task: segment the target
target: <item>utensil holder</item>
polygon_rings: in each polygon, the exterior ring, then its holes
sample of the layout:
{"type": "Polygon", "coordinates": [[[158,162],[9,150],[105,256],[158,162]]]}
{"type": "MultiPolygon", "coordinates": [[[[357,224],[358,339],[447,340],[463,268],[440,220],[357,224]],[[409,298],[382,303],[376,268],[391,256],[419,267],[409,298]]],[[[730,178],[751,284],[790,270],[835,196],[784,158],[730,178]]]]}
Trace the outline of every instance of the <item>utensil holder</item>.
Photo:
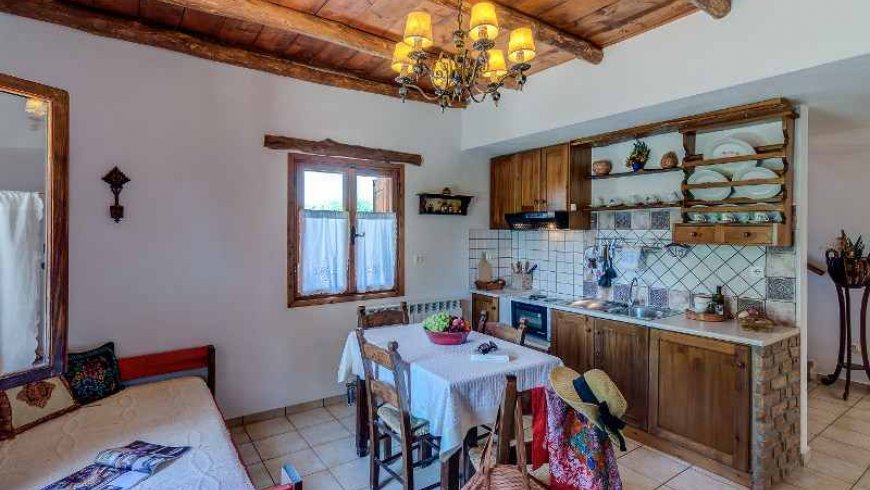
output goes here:
{"type": "Polygon", "coordinates": [[[528,290],[532,289],[533,283],[533,273],[520,273],[514,272],[511,276],[511,289],[520,290],[528,290]]]}

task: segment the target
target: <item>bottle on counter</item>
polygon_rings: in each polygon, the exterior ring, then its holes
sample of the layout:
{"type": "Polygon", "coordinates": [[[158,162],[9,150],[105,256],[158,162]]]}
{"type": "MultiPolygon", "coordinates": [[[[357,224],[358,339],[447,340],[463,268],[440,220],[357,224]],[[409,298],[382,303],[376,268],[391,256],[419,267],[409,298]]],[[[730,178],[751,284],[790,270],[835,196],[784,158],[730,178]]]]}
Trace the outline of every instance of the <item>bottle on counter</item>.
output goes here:
{"type": "Polygon", "coordinates": [[[722,293],[722,286],[717,286],[716,293],[712,297],[711,306],[714,314],[724,316],[725,312],[725,299],[722,293]]]}

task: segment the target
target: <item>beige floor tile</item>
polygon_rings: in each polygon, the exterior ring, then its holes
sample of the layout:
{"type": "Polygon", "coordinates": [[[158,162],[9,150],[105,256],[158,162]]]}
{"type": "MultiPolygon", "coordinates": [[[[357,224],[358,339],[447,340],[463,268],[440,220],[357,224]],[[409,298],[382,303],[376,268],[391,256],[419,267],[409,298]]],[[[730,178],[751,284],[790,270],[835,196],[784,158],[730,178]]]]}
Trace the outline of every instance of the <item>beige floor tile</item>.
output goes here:
{"type": "Polygon", "coordinates": [[[245,465],[248,466],[261,462],[261,459],[254,446],[252,443],[245,443],[237,446],[240,458],[245,465]]]}
{"type": "Polygon", "coordinates": [[[329,405],[325,408],[331,415],[337,419],[340,419],[351,416],[355,416],[356,411],[356,407],[353,405],[349,406],[346,404],[336,404],[334,405],[329,405]]]}
{"type": "MultiPolygon", "coordinates": [[[[418,489],[440,481],[440,464],[433,464],[425,468],[419,468],[414,471],[414,487],[418,489]]],[[[395,480],[385,486],[383,490],[403,490],[402,484],[395,480]]],[[[401,464],[396,464],[392,466],[393,470],[401,473],[401,464]]],[[[385,480],[390,476],[385,472],[381,472],[381,481],[385,480]]],[[[494,486],[491,490],[497,490],[494,486]]]]}
{"type": "MultiPolygon", "coordinates": [[[[819,451],[813,451],[807,465],[809,469],[853,484],[858,481],[866,469],[867,465],[857,465],[849,462],[841,458],[819,451]]],[[[822,438],[820,437],[813,442],[822,438]]]]}
{"type": "Polygon", "coordinates": [[[825,398],[815,397],[810,397],[808,400],[808,408],[819,413],[829,414],[829,416],[838,417],[851,407],[843,404],[841,399],[838,401],[825,398]]]}
{"type": "Polygon", "coordinates": [[[812,448],[811,459],[815,458],[815,454],[823,453],[841,459],[853,465],[860,466],[865,468],[870,466],[870,450],[859,448],[825,436],[819,436],[810,443],[810,447],[812,448]]]}
{"type": "Polygon", "coordinates": [[[355,443],[354,437],[347,437],[314,447],[313,449],[324,463],[329,467],[333,467],[353,460],[357,458],[355,443]]]}
{"type": "Polygon", "coordinates": [[[639,447],[623,457],[618,459],[620,469],[626,467],[640,473],[656,482],[659,485],[663,484],[690,466],[688,463],[673,457],[647,447],[639,447]]]}
{"type": "Polygon", "coordinates": [[[249,436],[254,441],[287,432],[292,431],[293,427],[287,419],[283,417],[275,418],[246,425],[245,429],[249,436]]]}
{"type": "Polygon", "coordinates": [[[244,428],[244,426],[236,426],[232,428],[231,427],[230,432],[232,441],[237,445],[245,443],[251,442],[251,440],[244,428]]]}
{"type": "Polygon", "coordinates": [[[790,473],[786,480],[786,482],[799,488],[810,490],[848,490],[852,485],[848,483],[815,471],[805,467],[799,467],[790,473]]]}
{"type": "Polygon", "coordinates": [[[665,484],[673,490],[697,490],[701,489],[710,490],[744,490],[747,488],[737,483],[736,483],[697,467],[691,467],[669,481],[665,484]]]}
{"type": "Polygon", "coordinates": [[[244,416],[243,420],[246,425],[258,422],[275,418],[282,417],[285,415],[285,409],[282,407],[249,415],[244,416]]]}
{"type": "Polygon", "coordinates": [[[810,419],[808,422],[808,434],[810,438],[814,437],[824,431],[830,424],[826,423],[821,423],[815,420],[810,419]]]}
{"type": "Polygon", "coordinates": [[[870,437],[864,434],[831,425],[822,432],[821,435],[833,439],[842,443],[849,444],[864,449],[870,450],[870,437]]]}
{"type": "Polygon", "coordinates": [[[848,410],[839,408],[835,411],[831,411],[825,408],[813,407],[812,406],[808,408],[808,419],[815,420],[820,423],[829,424],[848,411],[848,410]]]}
{"type": "Polygon", "coordinates": [[[789,483],[785,482],[777,482],[772,488],[772,490],[800,490],[800,487],[797,487],[789,483]]]}
{"type": "Polygon", "coordinates": [[[343,425],[336,420],[326,423],[303,428],[299,432],[312,447],[350,436],[351,434],[343,425]]]}
{"type": "Polygon", "coordinates": [[[305,477],[303,483],[305,490],[344,490],[339,483],[329,471],[321,471],[305,477]]]}
{"type": "Polygon", "coordinates": [[[619,472],[623,487],[624,490],[649,490],[658,488],[659,484],[658,482],[626,466],[620,465],[619,472]]]}
{"type": "Polygon", "coordinates": [[[866,404],[863,400],[862,402],[851,408],[847,411],[845,415],[859,420],[870,421],[870,403],[866,404]]]}
{"type": "Polygon", "coordinates": [[[858,432],[862,434],[870,436],[870,421],[866,421],[859,418],[849,416],[847,411],[847,413],[835,421],[832,426],[847,430],[858,432]]]}
{"type": "Polygon", "coordinates": [[[844,388],[835,384],[829,386],[821,385],[815,389],[810,394],[810,399],[821,399],[837,405],[851,407],[860,401],[864,396],[865,390],[860,388],[852,390],[848,400],[842,400],[843,389],[844,388]]]}
{"type": "Polygon", "coordinates": [[[356,419],[355,415],[353,416],[345,417],[340,419],[340,423],[349,431],[352,433],[355,433],[356,427],[356,419]]]}
{"type": "Polygon", "coordinates": [[[330,470],[341,485],[346,490],[359,490],[368,488],[369,484],[369,462],[368,458],[359,458],[355,460],[332,468],[330,470]]]}
{"type": "Polygon", "coordinates": [[[335,420],[335,418],[324,408],[317,408],[317,409],[291,414],[287,416],[297,429],[301,429],[312,426],[335,420]]]}
{"type": "Polygon", "coordinates": [[[265,466],[262,462],[247,468],[248,474],[255,488],[259,490],[273,486],[275,484],[265,466]]]}
{"type": "MultiPolygon", "coordinates": [[[[633,451],[632,450],[642,446],[642,444],[637,441],[634,440],[627,437],[625,437],[626,448],[627,452],[633,451]]],[[[617,453],[621,453],[620,452],[617,447],[617,453]]]]}
{"type": "Polygon", "coordinates": [[[307,442],[301,436],[298,432],[292,431],[263,439],[253,442],[262,459],[266,460],[285,455],[310,448],[307,442]]]}
{"type": "Polygon", "coordinates": [[[266,460],[263,462],[274,480],[280,481],[280,475],[281,469],[284,464],[292,464],[305,481],[305,476],[328,469],[324,463],[317,457],[313,450],[305,450],[266,460]]]}
{"type": "Polygon", "coordinates": [[[863,490],[870,490],[870,471],[867,471],[862,477],[856,484],[853,488],[863,490]]]}

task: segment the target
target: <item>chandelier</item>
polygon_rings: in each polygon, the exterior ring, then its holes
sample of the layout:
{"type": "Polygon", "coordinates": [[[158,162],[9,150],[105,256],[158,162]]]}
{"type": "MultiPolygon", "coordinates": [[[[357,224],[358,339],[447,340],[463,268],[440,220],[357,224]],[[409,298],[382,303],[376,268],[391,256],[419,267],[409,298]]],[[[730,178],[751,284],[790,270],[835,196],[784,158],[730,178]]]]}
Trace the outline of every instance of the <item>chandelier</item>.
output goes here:
{"type": "Polygon", "coordinates": [[[399,94],[404,102],[410,89],[417,90],[426,100],[437,101],[443,112],[453,104],[482,103],[489,95],[497,107],[501,95],[499,91],[509,79],[514,79],[521,91],[527,79],[525,72],[532,67],[530,63],[537,53],[531,27],[521,27],[510,31],[507,53],[508,67],[503,50],[495,47],[500,30],[494,3],[480,2],[472,5],[468,31],[463,29],[463,1],[459,0],[457,20],[457,29],[452,33],[456,53],[440,52],[436,58],[425,50],[433,45],[431,14],[421,11],[412,12],[407,15],[403,41],[396,43],[392,60],[391,67],[398,74],[396,81],[399,85],[399,94]],[[433,88],[432,94],[428,93],[418,84],[422,80],[428,80],[433,88]]]}

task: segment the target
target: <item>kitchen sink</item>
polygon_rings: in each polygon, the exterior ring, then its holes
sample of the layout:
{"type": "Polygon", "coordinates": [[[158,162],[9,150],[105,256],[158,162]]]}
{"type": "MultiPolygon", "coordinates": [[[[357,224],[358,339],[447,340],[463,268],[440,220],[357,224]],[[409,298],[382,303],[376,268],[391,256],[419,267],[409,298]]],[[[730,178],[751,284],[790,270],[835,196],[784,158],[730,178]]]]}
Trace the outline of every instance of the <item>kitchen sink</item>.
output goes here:
{"type": "Polygon", "coordinates": [[[626,316],[639,319],[650,320],[655,320],[678,315],[679,312],[667,309],[643,306],[636,306],[632,307],[624,306],[625,307],[608,310],[609,313],[626,316]]]}

